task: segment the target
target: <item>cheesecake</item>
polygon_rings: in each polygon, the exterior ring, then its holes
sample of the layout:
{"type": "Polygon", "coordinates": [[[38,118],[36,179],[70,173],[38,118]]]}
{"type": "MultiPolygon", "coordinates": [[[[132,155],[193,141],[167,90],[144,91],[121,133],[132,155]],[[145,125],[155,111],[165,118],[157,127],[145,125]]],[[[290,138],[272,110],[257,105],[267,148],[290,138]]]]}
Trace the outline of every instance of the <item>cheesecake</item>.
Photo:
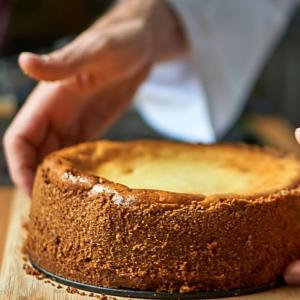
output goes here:
{"type": "Polygon", "coordinates": [[[300,163],[297,157],[271,149],[237,144],[198,145],[165,141],[145,140],[118,142],[103,140],[76,145],[49,154],[38,167],[34,184],[27,238],[24,248],[33,262],[49,272],[67,279],[82,283],[104,287],[168,292],[225,291],[259,286],[276,282],[290,262],[300,257],[300,163]]]}

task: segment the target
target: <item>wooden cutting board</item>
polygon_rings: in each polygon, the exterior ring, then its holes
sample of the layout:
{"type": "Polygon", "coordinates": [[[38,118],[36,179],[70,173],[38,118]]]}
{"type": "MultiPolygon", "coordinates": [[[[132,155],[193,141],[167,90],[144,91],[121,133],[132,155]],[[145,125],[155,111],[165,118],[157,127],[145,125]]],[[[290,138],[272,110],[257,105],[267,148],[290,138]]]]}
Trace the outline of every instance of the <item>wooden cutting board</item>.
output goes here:
{"type": "MultiPolygon", "coordinates": [[[[93,297],[83,296],[76,294],[71,294],[66,291],[66,288],[58,289],[41,280],[37,280],[34,276],[27,275],[22,267],[24,263],[21,257],[21,249],[24,238],[24,231],[22,225],[26,219],[28,213],[30,202],[26,197],[19,192],[16,192],[13,201],[11,208],[10,222],[8,230],[6,245],[4,253],[4,258],[0,275],[0,300],[29,299],[34,300],[41,299],[45,300],[49,299],[60,300],[75,300],[96,299],[93,297]]],[[[231,300],[300,300],[300,287],[285,287],[271,290],[262,293],[237,297],[225,298],[231,300]]],[[[115,299],[125,299],[123,298],[114,298],[115,299]]]]}

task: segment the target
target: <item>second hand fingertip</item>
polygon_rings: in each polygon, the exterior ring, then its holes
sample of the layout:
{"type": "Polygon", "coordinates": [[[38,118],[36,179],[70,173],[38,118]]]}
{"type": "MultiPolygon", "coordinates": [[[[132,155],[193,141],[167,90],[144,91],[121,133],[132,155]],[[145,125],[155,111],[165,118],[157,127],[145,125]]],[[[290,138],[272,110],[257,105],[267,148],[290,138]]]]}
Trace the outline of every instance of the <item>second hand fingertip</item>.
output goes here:
{"type": "Polygon", "coordinates": [[[300,285],[300,261],[298,260],[293,262],[286,268],[286,269],[284,273],[284,279],[288,285],[300,285]]]}
{"type": "Polygon", "coordinates": [[[298,143],[300,144],[300,128],[299,127],[295,129],[295,137],[298,143]]]}

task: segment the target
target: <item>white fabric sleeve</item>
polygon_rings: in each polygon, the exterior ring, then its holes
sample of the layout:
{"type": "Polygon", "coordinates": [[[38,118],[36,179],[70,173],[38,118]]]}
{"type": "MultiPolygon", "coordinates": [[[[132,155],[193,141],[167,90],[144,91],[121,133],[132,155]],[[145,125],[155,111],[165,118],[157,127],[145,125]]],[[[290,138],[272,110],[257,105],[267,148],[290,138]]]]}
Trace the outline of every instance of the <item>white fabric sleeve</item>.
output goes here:
{"type": "Polygon", "coordinates": [[[139,113],[146,123],[161,134],[170,138],[191,142],[211,143],[215,141],[215,136],[209,118],[208,109],[202,86],[194,70],[192,62],[189,57],[176,60],[157,65],[153,69],[148,79],[139,89],[135,97],[135,106],[139,113]]]}
{"type": "Polygon", "coordinates": [[[250,89],[260,70],[263,63],[285,28],[297,1],[291,0],[253,0],[249,1],[239,0],[168,0],[180,17],[191,45],[197,74],[202,81],[209,109],[210,118],[216,136],[220,136],[230,127],[241,111],[250,89]]]}
{"type": "Polygon", "coordinates": [[[159,131],[169,136],[185,140],[199,142],[212,142],[223,136],[236,120],[240,114],[252,86],[265,60],[283,32],[298,1],[292,0],[167,0],[179,17],[191,47],[190,57],[180,63],[189,67],[173,68],[179,62],[173,62],[155,67],[147,82],[140,89],[136,98],[136,106],[146,121],[159,131]],[[170,76],[169,80],[164,80],[170,76]]]}

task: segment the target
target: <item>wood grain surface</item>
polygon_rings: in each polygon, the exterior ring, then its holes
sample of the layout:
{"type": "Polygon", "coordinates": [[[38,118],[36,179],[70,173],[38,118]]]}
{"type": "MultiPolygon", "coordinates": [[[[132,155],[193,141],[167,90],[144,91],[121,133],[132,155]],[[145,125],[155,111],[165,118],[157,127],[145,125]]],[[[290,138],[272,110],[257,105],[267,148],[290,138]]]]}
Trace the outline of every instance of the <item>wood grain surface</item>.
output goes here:
{"type": "Polygon", "coordinates": [[[9,214],[12,201],[13,191],[14,191],[12,187],[1,187],[0,190],[0,268],[1,266],[2,260],[4,247],[9,219],[9,214]]]}
{"type": "MultiPolygon", "coordinates": [[[[75,294],[69,294],[65,288],[59,289],[48,284],[41,280],[37,280],[34,276],[27,275],[22,268],[24,263],[21,257],[21,249],[24,239],[24,232],[22,225],[27,216],[30,202],[20,192],[16,192],[11,209],[11,216],[8,231],[8,236],[4,254],[4,258],[0,275],[0,300],[29,299],[36,300],[40,299],[69,300],[75,300],[95,299],[94,297],[82,296],[75,294]]],[[[285,287],[271,290],[262,293],[237,297],[225,298],[231,300],[300,300],[300,287],[285,287]]],[[[125,299],[123,298],[113,298],[116,299],[125,299]]]]}

